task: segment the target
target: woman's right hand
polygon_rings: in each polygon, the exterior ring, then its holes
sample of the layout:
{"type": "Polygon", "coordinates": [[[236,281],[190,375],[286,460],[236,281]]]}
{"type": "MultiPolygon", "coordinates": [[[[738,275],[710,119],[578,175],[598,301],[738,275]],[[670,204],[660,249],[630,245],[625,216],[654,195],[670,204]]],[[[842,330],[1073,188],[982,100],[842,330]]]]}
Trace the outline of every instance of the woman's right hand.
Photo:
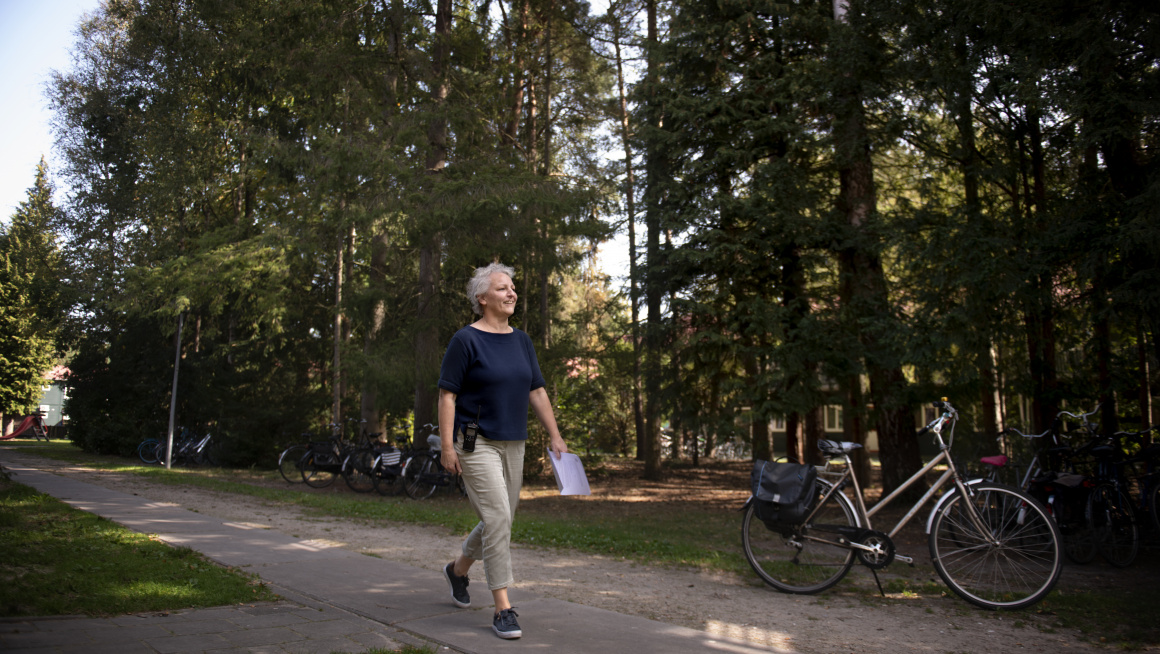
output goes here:
{"type": "Polygon", "coordinates": [[[444,448],[441,452],[441,464],[446,471],[452,474],[461,474],[462,470],[458,455],[454,448],[444,448]]]}

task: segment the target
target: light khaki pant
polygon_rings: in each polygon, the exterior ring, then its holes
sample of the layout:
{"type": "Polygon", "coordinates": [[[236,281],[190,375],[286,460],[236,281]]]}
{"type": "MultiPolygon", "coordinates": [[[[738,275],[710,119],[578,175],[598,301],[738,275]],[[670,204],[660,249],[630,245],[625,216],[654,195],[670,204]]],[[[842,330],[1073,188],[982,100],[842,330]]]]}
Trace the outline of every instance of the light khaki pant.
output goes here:
{"type": "Polygon", "coordinates": [[[468,558],[483,561],[489,590],[507,588],[514,582],[510,551],[511,528],[522,485],[522,471],[526,441],[496,441],[478,437],[474,452],[464,452],[458,440],[455,445],[463,473],[463,479],[469,499],[480,521],[463,543],[462,552],[468,558]]]}

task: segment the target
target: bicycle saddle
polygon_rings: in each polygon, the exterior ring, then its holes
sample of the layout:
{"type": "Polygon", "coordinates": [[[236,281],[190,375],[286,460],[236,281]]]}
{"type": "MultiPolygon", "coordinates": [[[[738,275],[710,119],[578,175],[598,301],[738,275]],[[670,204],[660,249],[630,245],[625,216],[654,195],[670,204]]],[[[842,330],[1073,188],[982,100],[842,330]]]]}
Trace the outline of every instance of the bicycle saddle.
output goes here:
{"type": "Polygon", "coordinates": [[[841,455],[862,447],[862,445],[854,442],[848,442],[825,440],[818,440],[818,447],[826,455],[841,455]]]}
{"type": "Polygon", "coordinates": [[[980,462],[984,464],[999,467],[1005,466],[1009,460],[1006,455],[995,455],[980,458],[980,462]]]}

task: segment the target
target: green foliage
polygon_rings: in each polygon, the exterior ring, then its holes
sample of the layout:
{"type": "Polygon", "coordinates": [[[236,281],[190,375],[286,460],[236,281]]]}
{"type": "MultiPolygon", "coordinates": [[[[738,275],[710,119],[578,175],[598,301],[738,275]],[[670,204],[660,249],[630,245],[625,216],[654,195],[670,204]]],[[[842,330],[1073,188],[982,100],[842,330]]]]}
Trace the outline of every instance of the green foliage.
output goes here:
{"type": "MultiPolygon", "coordinates": [[[[48,220],[66,246],[64,344],[77,350],[74,428],[87,448],[121,452],[164,421],[178,315],[185,315],[178,421],[221,437],[235,461],[263,461],[276,442],[356,411],[371,421],[424,423],[441,344],[472,318],[460,292],[473,267],[497,259],[516,267],[522,303],[513,323],[533,335],[573,446],[630,452],[630,396],[639,366],[624,333],[644,335],[646,408],[709,444],[749,436],[753,425],[867,397],[855,411],[867,426],[890,417],[888,448],[910,429],[906,407],[947,394],[978,405],[979,433],[986,439],[1000,421],[1042,424],[1058,407],[1120,401],[1105,427],[1141,411],[1122,404],[1154,387],[1160,295],[1157,141],[1156,10],[1146,3],[1033,2],[1020,13],[994,0],[853,2],[840,22],[832,4],[682,0],[658,4],[662,36],[654,44],[624,40],[625,51],[647,50],[648,75],[632,89],[631,134],[646,192],[622,199],[619,162],[602,161],[613,69],[600,53],[604,28],[580,2],[536,2],[497,13],[495,3],[455,3],[440,35],[426,8],[407,3],[235,2],[111,1],[80,28],[75,68],[55,77],[51,93],[72,197],[66,212],[48,220]],[[632,325],[585,258],[623,199],[645,208],[647,325],[632,325]],[[850,198],[871,201],[860,218],[850,198]]],[[[631,22],[634,3],[615,3],[606,21],[631,22]]],[[[19,305],[31,297],[0,279],[0,291],[19,305]]]]}
{"type": "Polygon", "coordinates": [[[7,581],[0,590],[0,614],[8,617],[87,614],[98,616],[275,600],[275,596],[265,585],[236,570],[223,569],[188,548],[173,548],[144,534],[133,533],[108,520],[78,510],[20,484],[8,483],[0,490],[0,546],[6,554],[1,568],[7,581]]]}
{"type": "Polygon", "coordinates": [[[677,423],[722,436],[739,423],[743,432],[778,415],[807,412],[823,404],[847,404],[854,383],[874,401],[868,417],[947,394],[971,404],[981,441],[993,441],[999,421],[1042,429],[1060,407],[1106,403],[1105,430],[1120,416],[1136,421],[1155,379],[1154,257],[1144,254],[1157,237],[1156,89],[1156,9],[1135,3],[1039,3],[1017,15],[995,2],[852,2],[840,21],[830,3],[714,2],[678,0],[668,5],[667,37],[651,50],[657,74],[636,86],[638,142],[660,169],[648,207],[672,243],[650,254],[647,283],[666,299],[667,414],[677,423]],[[848,221],[852,163],[866,154],[872,167],[877,202],[857,225],[848,221]],[[873,376],[875,369],[905,372],[905,379],[873,376]],[[850,256],[880,265],[850,266],[850,256]]]}
{"type": "Polygon", "coordinates": [[[7,225],[0,225],[0,414],[23,415],[34,410],[42,392],[43,376],[51,367],[56,355],[58,334],[63,308],[59,287],[61,277],[60,256],[53,229],[59,213],[51,198],[53,190],[43,159],[37,169],[34,183],[7,225]]]}
{"type": "MultiPolygon", "coordinates": [[[[234,462],[265,462],[275,444],[359,410],[380,425],[409,419],[415,391],[434,370],[416,371],[418,336],[434,334],[443,342],[469,318],[458,289],[472,268],[496,257],[515,264],[525,279],[547,278],[576,264],[575,241],[604,237],[606,229],[589,208],[595,197],[580,176],[591,163],[590,144],[602,88],[601,66],[571,22],[581,4],[536,7],[523,42],[505,41],[509,26],[455,16],[449,35],[452,63],[447,100],[433,101],[431,56],[437,40],[420,7],[406,4],[154,2],[111,2],[83,25],[74,69],[55,77],[52,92],[74,200],[60,224],[68,240],[75,298],[70,334],[78,348],[72,417],[79,441],[94,451],[121,452],[165,421],[175,348],[180,348],[178,423],[213,433],[234,462]],[[539,106],[554,102],[550,128],[529,100],[526,117],[507,103],[515,76],[542,77],[550,72],[553,86],[535,86],[539,106]],[[433,241],[440,270],[433,292],[420,283],[419,258],[433,241]],[[439,175],[432,175],[433,131],[440,121],[449,126],[439,175]],[[550,62],[538,44],[549,20],[553,24],[550,62]],[[528,139],[499,128],[531,121],[528,139]],[[513,48],[520,48],[528,69],[515,72],[513,48]],[[173,338],[179,314],[186,320],[180,345],[173,338]]],[[[521,325],[533,333],[546,331],[560,299],[550,291],[528,300],[545,308],[521,315],[521,325]]]]}

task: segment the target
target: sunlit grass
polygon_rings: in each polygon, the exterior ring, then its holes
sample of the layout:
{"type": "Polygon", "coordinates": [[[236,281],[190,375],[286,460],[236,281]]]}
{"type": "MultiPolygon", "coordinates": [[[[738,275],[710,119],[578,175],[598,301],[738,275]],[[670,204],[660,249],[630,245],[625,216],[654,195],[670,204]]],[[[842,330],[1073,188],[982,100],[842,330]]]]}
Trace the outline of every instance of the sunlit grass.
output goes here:
{"type": "Polygon", "coordinates": [[[134,533],[108,520],[72,508],[62,502],[17,483],[0,481],[0,592],[0,616],[36,616],[73,614],[104,615],[214,606],[276,599],[275,595],[255,577],[212,564],[190,548],[175,548],[142,534],[134,533]]]}

